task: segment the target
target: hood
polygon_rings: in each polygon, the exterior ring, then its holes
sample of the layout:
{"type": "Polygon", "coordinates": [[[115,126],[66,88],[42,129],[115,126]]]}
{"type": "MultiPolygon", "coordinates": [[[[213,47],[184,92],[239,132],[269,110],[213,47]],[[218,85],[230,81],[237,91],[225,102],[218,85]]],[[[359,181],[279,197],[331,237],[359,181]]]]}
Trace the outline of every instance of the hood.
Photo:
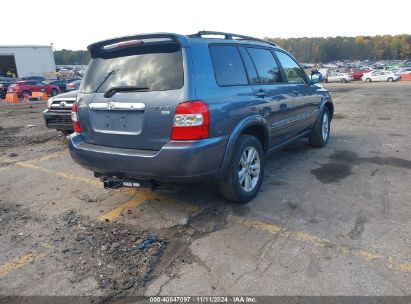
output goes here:
{"type": "Polygon", "coordinates": [[[78,90],[74,90],[72,91],[71,91],[54,96],[54,98],[76,98],[79,91],[78,90]]]}
{"type": "Polygon", "coordinates": [[[47,106],[50,110],[51,105],[55,99],[59,99],[63,100],[67,98],[77,98],[78,92],[80,91],[76,90],[74,90],[72,91],[60,94],[57,95],[48,99],[47,104],[47,106]]]}

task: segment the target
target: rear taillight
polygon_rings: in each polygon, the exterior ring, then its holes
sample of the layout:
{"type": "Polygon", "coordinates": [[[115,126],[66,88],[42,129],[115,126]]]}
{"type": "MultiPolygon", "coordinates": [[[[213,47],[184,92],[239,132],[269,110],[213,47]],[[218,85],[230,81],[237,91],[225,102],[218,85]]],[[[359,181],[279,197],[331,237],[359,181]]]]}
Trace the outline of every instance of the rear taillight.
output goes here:
{"type": "Polygon", "coordinates": [[[201,101],[187,101],[189,102],[184,102],[177,105],[172,129],[171,140],[191,140],[208,138],[209,134],[209,113],[207,105],[201,101]]]}
{"type": "Polygon", "coordinates": [[[77,104],[78,103],[74,102],[71,111],[71,118],[73,122],[73,130],[78,133],[81,133],[81,128],[78,120],[77,111],[77,104]]]}

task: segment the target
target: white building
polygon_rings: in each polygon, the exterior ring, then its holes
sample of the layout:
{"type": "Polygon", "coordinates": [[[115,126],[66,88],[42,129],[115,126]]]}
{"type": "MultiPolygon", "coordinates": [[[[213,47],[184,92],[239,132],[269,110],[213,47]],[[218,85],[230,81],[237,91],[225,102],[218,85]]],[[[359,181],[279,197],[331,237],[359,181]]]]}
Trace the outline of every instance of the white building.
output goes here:
{"type": "Polygon", "coordinates": [[[45,76],[55,72],[56,68],[52,47],[50,46],[38,46],[34,45],[16,46],[0,46],[0,76],[9,76],[12,72],[18,78],[33,76],[45,76]]]}

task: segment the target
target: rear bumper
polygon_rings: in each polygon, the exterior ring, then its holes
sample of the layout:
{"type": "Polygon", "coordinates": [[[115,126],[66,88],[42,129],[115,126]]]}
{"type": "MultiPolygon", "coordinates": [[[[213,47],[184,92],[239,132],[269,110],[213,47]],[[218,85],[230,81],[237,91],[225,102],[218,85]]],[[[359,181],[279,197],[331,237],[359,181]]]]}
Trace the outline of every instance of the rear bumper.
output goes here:
{"type": "Polygon", "coordinates": [[[43,116],[45,121],[46,126],[49,128],[60,130],[73,130],[73,124],[71,118],[71,112],[54,112],[47,109],[43,112],[43,116]]]}
{"type": "Polygon", "coordinates": [[[138,180],[152,180],[166,182],[185,182],[211,179],[219,176],[228,138],[227,136],[193,141],[170,141],[158,151],[125,149],[94,145],[85,143],[81,134],[75,133],[70,136],[69,145],[70,154],[74,160],[82,166],[99,174],[106,176],[113,176],[138,180]]]}

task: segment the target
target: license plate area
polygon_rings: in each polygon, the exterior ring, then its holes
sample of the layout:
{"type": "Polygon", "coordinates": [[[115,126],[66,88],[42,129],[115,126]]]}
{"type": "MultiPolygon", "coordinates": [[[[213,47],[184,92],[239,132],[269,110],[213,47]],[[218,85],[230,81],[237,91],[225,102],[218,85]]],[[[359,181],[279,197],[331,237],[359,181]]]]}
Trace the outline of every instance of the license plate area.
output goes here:
{"type": "Polygon", "coordinates": [[[128,181],[123,181],[122,184],[123,187],[139,188],[140,188],[141,185],[140,182],[128,181]]]}
{"type": "Polygon", "coordinates": [[[90,111],[90,121],[92,122],[94,131],[102,133],[108,133],[137,135],[141,133],[143,118],[143,112],[138,112],[115,110],[117,111],[90,111]]]}

